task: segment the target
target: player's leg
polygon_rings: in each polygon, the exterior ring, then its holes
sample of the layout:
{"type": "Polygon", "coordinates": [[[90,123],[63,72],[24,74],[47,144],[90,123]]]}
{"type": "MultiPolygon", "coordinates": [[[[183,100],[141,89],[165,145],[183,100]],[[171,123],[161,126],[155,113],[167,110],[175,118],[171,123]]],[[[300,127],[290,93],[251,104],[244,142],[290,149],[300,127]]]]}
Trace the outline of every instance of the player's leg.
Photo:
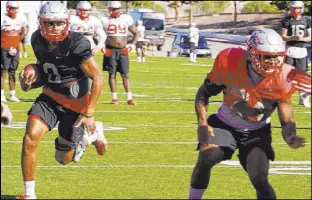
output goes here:
{"type": "Polygon", "coordinates": [[[137,58],[137,62],[141,62],[142,60],[140,59],[142,59],[140,55],[140,51],[138,41],[136,44],[136,52],[137,58]]]}
{"type": "Polygon", "coordinates": [[[271,134],[270,125],[268,125],[263,128],[249,133],[247,138],[243,139],[244,143],[241,143],[239,150],[239,160],[245,171],[247,171],[249,178],[252,184],[256,191],[258,199],[276,199],[276,195],[273,189],[268,180],[269,168],[269,160],[274,160],[274,151],[271,145],[272,141],[271,134]]]}
{"type": "Polygon", "coordinates": [[[18,67],[19,63],[19,52],[18,52],[13,56],[11,56],[11,62],[9,66],[8,72],[9,76],[9,81],[10,93],[10,97],[9,101],[14,102],[20,102],[20,101],[16,96],[15,84],[16,80],[16,71],[18,67]]]}
{"type": "Polygon", "coordinates": [[[107,62],[108,80],[112,97],[112,104],[118,104],[118,99],[116,89],[116,81],[117,63],[116,58],[114,54],[114,50],[109,48],[106,48],[106,58],[105,62],[107,62]]]}
{"type": "Polygon", "coordinates": [[[10,66],[10,60],[8,52],[8,50],[6,49],[1,48],[1,102],[7,102],[7,100],[4,94],[4,88],[6,75],[8,74],[9,64],[10,66]]]}
{"type": "MultiPolygon", "coordinates": [[[[310,99],[310,95],[306,93],[302,92],[299,92],[300,102],[298,102],[308,108],[312,107],[311,106],[310,99]]],[[[296,59],[296,64],[297,68],[301,69],[302,71],[306,71],[308,70],[307,61],[307,57],[303,57],[305,58],[296,59]]]]}
{"type": "Polygon", "coordinates": [[[23,57],[26,58],[28,57],[28,55],[26,51],[26,41],[27,37],[26,39],[27,36],[24,36],[23,40],[22,38],[22,43],[23,57]]]}
{"type": "Polygon", "coordinates": [[[94,144],[99,155],[104,155],[107,148],[107,142],[105,138],[103,128],[103,124],[99,122],[95,123],[96,128],[94,133],[90,133],[82,126],[76,128],[74,125],[78,119],[79,121],[80,114],[72,111],[66,108],[62,107],[59,111],[59,116],[60,122],[58,127],[59,133],[59,137],[55,141],[55,158],[60,164],[65,165],[73,161],[78,162],[82,157],[85,150],[89,145],[94,144]]]}
{"type": "Polygon", "coordinates": [[[218,119],[216,115],[211,115],[208,119],[208,124],[214,128],[215,137],[209,137],[208,142],[209,144],[209,148],[203,151],[200,151],[199,153],[197,162],[193,170],[190,187],[189,194],[189,199],[201,199],[205,191],[208,187],[212,167],[223,160],[226,160],[231,158],[236,148],[236,142],[234,138],[226,125],[218,119]]]}
{"type": "Polygon", "coordinates": [[[22,149],[21,162],[23,176],[25,191],[26,198],[36,198],[35,191],[35,174],[36,162],[37,146],[43,137],[49,130],[53,129],[57,122],[56,115],[53,108],[53,104],[50,103],[51,99],[41,94],[36,100],[31,108],[28,112],[28,119],[26,125],[26,129],[23,141],[22,149]]]}
{"type": "Polygon", "coordinates": [[[126,51],[121,51],[121,53],[119,61],[119,67],[118,71],[120,72],[122,78],[123,84],[127,97],[127,101],[128,105],[136,105],[136,103],[133,99],[132,97],[132,93],[130,88],[129,73],[129,57],[126,51]]]}
{"type": "Polygon", "coordinates": [[[143,62],[147,61],[145,59],[145,54],[144,43],[142,42],[140,49],[141,50],[142,58],[142,62],[143,62]]]}
{"type": "Polygon", "coordinates": [[[196,59],[197,55],[196,50],[196,46],[194,47],[193,56],[193,62],[196,63],[196,59]]]}
{"type": "Polygon", "coordinates": [[[190,57],[189,61],[192,62],[194,62],[193,58],[194,56],[194,51],[195,45],[192,41],[190,44],[190,57]]]}

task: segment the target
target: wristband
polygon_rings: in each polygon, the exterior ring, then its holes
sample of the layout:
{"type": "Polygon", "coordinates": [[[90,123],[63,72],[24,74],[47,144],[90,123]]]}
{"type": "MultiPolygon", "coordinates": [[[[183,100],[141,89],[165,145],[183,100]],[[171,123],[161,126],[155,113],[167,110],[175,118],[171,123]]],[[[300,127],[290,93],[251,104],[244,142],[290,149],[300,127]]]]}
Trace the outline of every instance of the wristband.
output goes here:
{"type": "Polygon", "coordinates": [[[93,117],[93,115],[89,115],[81,114],[83,116],[87,118],[89,118],[93,117]]]}

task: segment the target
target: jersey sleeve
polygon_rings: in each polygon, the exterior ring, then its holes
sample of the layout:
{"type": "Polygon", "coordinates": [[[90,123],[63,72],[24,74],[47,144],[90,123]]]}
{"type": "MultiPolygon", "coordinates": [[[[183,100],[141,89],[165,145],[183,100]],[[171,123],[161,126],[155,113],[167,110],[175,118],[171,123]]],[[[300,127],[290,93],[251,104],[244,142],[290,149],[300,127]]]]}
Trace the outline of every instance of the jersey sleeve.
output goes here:
{"type": "Polygon", "coordinates": [[[281,83],[281,89],[283,94],[282,95],[282,100],[286,100],[290,98],[296,91],[296,90],[293,84],[288,80],[288,76],[292,69],[294,69],[295,68],[289,65],[284,64],[282,73],[281,74],[281,79],[280,77],[281,83]]]}
{"type": "Polygon", "coordinates": [[[39,55],[39,52],[42,48],[43,50],[42,42],[41,44],[40,38],[41,34],[39,29],[34,32],[33,33],[31,36],[31,45],[37,60],[41,61],[40,60],[39,55]]]}
{"type": "Polygon", "coordinates": [[[100,28],[104,27],[103,26],[103,25],[100,19],[99,19],[95,17],[94,16],[94,21],[95,29],[100,28]]]}
{"type": "Polygon", "coordinates": [[[22,14],[22,26],[27,26],[28,25],[28,21],[26,15],[22,14]]]}
{"type": "Polygon", "coordinates": [[[131,25],[133,25],[134,21],[132,17],[133,16],[127,15],[127,21],[126,21],[129,28],[131,25]]]}
{"type": "Polygon", "coordinates": [[[207,75],[207,77],[210,81],[211,82],[217,85],[223,85],[224,83],[222,76],[225,73],[223,68],[223,60],[224,58],[223,51],[221,51],[216,58],[212,69],[207,75]]]}
{"type": "Polygon", "coordinates": [[[285,29],[287,29],[289,25],[287,18],[288,17],[284,17],[281,22],[281,27],[285,29]]]}
{"type": "Polygon", "coordinates": [[[107,27],[109,23],[109,21],[107,17],[102,17],[101,20],[102,25],[104,28],[108,28],[107,27]]]}
{"type": "Polygon", "coordinates": [[[72,52],[74,55],[76,60],[77,58],[78,60],[79,61],[77,62],[82,63],[87,60],[91,57],[92,57],[92,54],[91,45],[89,41],[85,36],[81,35],[80,35],[76,37],[74,43],[72,47],[72,52]]]}
{"type": "Polygon", "coordinates": [[[306,21],[307,23],[306,27],[307,31],[309,29],[311,29],[311,18],[310,17],[306,17],[306,21]]]}

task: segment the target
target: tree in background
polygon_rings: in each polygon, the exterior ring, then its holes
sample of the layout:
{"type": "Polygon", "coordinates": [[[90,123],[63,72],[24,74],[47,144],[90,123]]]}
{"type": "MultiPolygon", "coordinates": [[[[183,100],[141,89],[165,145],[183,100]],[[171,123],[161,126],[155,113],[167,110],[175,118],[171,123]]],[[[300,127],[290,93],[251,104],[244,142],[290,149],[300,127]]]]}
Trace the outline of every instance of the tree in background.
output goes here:
{"type": "Polygon", "coordinates": [[[179,12],[178,8],[183,4],[179,1],[169,1],[168,7],[169,5],[169,7],[174,9],[175,11],[175,20],[178,20],[179,18],[179,12]]]}
{"type": "Polygon", "coordinates": [[[280,11],[277,6],[273,4],[269,4],[262,1],[253,1],[244,5],[242,12],[280,12],[280,11]]]}

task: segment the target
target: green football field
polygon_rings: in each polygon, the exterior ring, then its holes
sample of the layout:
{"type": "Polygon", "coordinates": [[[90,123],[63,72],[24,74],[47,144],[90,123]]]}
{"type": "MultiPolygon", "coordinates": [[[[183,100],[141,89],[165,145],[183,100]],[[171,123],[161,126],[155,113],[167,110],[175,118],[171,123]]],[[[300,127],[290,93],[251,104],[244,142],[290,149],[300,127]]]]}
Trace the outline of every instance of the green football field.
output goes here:
{"type": "MultiPolygon", "coordinates": [[[[98,156],[94,147],[90,146],[79,163],[62,166],[54,159],[54,140],[57,136],[56,130],[47,133],[38,147],[36,177],[36,194],[38,198],[51,199],[187,199],[191,174],[197,158],[196,144],[197,138],[197,122],[194,110],[194,95],[213,65],[213,59],[199,58],[196,64],[190,64],[187,58],[158,58],[148,57],[146,63],[135,63],[135,56],[131,56],[130,78],[132,91],[137,102],[137,106],[130,106],[126,104],[126,98],[120,76],[117,77],[117,88],[120,105],[110,105],[111,95],[109,91],[107,72],[104,72],[105,82],[104,88],[96,109],[96,120],[101,121],[105,124],[105,135],[108,140],[108,152],[103,156],[98,156]]],[[[305,147],[297,150],[290,149],[282,139],[277,115],[275,112],[272,117],[273,145],[276,156],[275,162],[271,162],[269,179],[276,192],[278,199],[311,199],[311,110],[298,105],[298,92],[293,95],[293,102],[299,135],[306,137],[307,143],[305,147]]],[[[40,91],[39,89],[23,92],[18,86],[16,95],[21,99],[21,103],[8,103],[14,115],[14,122],[8,127],[1,127],[1,199],[13,198],[24,191],[20,162],[23,134],[28,111],[40,91]]],[[[218,165],[213,168],[209,188],[203,196],[207,199],[255,199],[256,195],[247,175],[241,167],[235,154],[231,160],[218,165]]],[[[209,113],[216,113],[222,99],[221,95],[211,98],[212,102],[209,107],[209,113]]],[[[19,70],[26,64],[35,62],[35,58],[29,49],[30,57],[21,59],[19,70]]],[[[102,68],[102,56],[97,55],[98,63],[102,68]]],[[[7,82],[6,84],[6,97],[9,97],[7,82]]]]}

